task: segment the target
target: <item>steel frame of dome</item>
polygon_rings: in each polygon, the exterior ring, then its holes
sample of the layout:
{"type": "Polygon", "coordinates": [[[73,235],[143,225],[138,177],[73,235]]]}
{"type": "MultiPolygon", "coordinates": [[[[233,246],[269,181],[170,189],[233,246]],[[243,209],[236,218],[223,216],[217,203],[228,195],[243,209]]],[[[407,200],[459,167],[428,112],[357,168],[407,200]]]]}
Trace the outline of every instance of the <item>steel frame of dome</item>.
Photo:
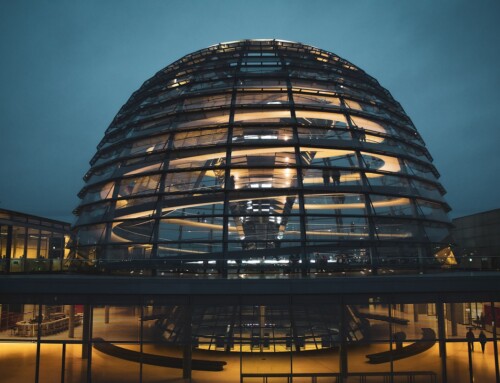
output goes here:
{"type": "Polygon", "coordinates": [[[218,44],[188,55],[166,67],[144,83],[120,110],[106,131],[84,179],[86,184],[78,195],[82,200],[75,213],[79,216],[74,228],[76,234],[72,246],[75,257],[113,261],[143,260],[152,263],[165,260],[189,261],[207,268],[208,263],[215,263],[222,274],[249,269],[257,264],[275,270],[306,273],[314,265],[317,271],[358,266],[375,270],[385,267],[408,267],[418,270],[436,264],[435,251],[446,244],[450,223],[447,213],[450,209],[443,197],[445,191],[438,181],[439,175],[421,137],[401,106],[376,80],[354,65],[332,53],[311,46],[280,40],[243,40],[218,44]]]}

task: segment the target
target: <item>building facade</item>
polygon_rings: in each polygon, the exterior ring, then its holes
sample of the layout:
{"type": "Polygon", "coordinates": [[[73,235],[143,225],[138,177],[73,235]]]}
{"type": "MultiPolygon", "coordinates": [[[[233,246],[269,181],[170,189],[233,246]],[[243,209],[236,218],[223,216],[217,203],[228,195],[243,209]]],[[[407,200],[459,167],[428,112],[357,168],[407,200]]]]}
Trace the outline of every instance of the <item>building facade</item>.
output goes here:
{"type": "MultiPolygon", "coordinates": [[[[0,335],[0,367],[2,382],[161,382],[165,381],[224,382],[436,382],[445,383],[500,382],[497,331],[500,313],[498,272],[463,272],[445,257],[451,226],[440,177],[418,132],[398,102],[373,77],[337,55],[307,45],[277,40],[245,40],[220,44],[189,54],[158,72],[130,97],[107,129],[87,172],[68,253],[60,270],[29,268],[20,273],[8,266],[0,280],[1,328],[0,335]]],[[[1,225],[9,240],[1,241],[10,265],[20,251],[14,243],[14,231],[1,225]]],[[[26,228],[17,243],[31,240],[26,228]]]]}
{"type": "Polygon", "coordinates": [[[70,224],[68,223],[4,209],[0,209],[0,240],[1,270],[10,273],[20,272],[61,271],[64,266],[64,259],[67,258],[69,252],[66,248],[70,237],[70,224]]]}
{"type": "Polygon", "coordinates": [[[496,209],[488,211],[457,218],[453,220],[454,227],[452,233],[454,241],[456,245],[456,253],[461,259],[461,264],[464,268],[483,269],[500,269],[500,209],[496,209]]]}

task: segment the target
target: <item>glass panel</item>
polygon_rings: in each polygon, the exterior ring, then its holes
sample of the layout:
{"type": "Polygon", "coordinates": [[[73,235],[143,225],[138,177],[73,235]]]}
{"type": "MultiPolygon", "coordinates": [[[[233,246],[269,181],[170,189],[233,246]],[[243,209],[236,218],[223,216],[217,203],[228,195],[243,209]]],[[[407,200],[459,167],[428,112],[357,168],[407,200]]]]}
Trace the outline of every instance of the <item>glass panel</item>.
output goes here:
{"type": "Polygon", "coordinates": [[[187,191],[208,191],[221,190],[223,185],[223,179],[219,179],[219,174],[217,174],[212,170],[200,170],[202,171],[190,172],[185,172],[167,173],[165,181],[165,192],[169,193],[187,191]]]}
{"type": "Polygon", "coordinates": [[[40,383],[44,382],[48,383],[57,382],[61,380],[62,355],[62,348],[63,348],[61,344],[40,344],[39,377],[39,381],[40,383]]]}
{"type": "Polygon", "coordinates": [[[125,157],[143,154],[149,154],[165,149],[168,141],[168,135],[162,135],[158,136],[149,137],[125,144],[124,146],[117,149],[104,152],[102,154],[93,165],[96,166],[108,161],[121,157],[125,157]]]}
{"type": "Polygon", "coordinates": [[[318,105],[322,107],[333,107],[331,106],[340,107],[340,101],[338,97],[330,97],[329,95],[317,94],[306,94],[294,93],[293,97],[295,105],[318,105]]]}
{"type": "Polygon", "coordinates": [[[176,132],[173,147],[176,148],[181,148],[194,147],[207,146],[227,143],[227,129],[202,129],[204,130],[199,130],[184,132],[176,132]]]}
{"type": "Polygon", "coordinates": [[[177,115],[176,120],[177,127],[180,129],[202,126],[209,126],[229,123],[229,110],[219,110],[215,112],[204,112],[186,113],[177,115]]]}
{"type": "Polygon", "coordinates": [[[198,97],[185,98],[183,108],[185,111],[189,110],[201,108],[212,108],[220,106],[229,106],[231,103],[231,93],[226,94],[220,94],[198,97]]]}
{"type": "Polygon", "coordinates": [[[418,224],[414,222],[403,220],[383,218],[375,218],[374,220],[376,233],[379,240],[422,240],[418,224]]]}
{"type": "Polygon", "coordinates": [[[248,201],[247,203],[249,210],[245,216],[233,216],[228,218],[231,225],[229,228],[229,239],[239,239],[243,240],[242,245],[243,249],[248,250],[259,248],[274,248],[278,246],[279,242],[283,238],[286,232],[286,239],[293,239],[288,236],[294,234],[294,218],[282,215],[274,211],[273,206],[278,206],[269,201],[265,200],[263,201],[248,201]]]}
{"type": "Polygon", "coordinates": [[[427,237],[430,241],[437,242],[444,242],[448,243],[449,239],[450,231],[448,226],[441,225],[437,224],[425,224],[424,227],[425,233],[427,237]]]}
{"type": "Polygon", "coordinates": [[[154,175],[150,176],[132,178],[122,179],[118,192],[118,197],[125,197],[146,194],[151,194],[157,191],[160,179],[160,175],[154,175]]]}
{"type": "Polygon", "coordinates": [[[310,215],[307,218],[307,236],[308,240],[322,241],[341,240],[369,240],[369,230],[367,221],[365,217],[348,217],[342,218],[341,216],[327,217],[322,216],[318,217],[310,215]]]}
{"type": "Polygon", "coordinates": [[[117,344],[109,343],[105,341],[95,341],[93,344],[94,349],[101,350],[92,353],[92,383],[107,383],[112,382],[135,383],[140,381],[140,349],[139,345],[122,343],[117,344]],[[125,353],[134,361],[125,360],[116,356],[125,353]]]}
{"type": "MultiPolygon", "coordinates": [[[[377,377],[370,377],[370,382],[377,383],[384,383],[384,375],[386,376],[385,381],[389,379],[391,368],[390,363],[382,363],[378,364],[367,362],[367,355],[375,356],[390,350],[390,342],[373,342],[365,343],[361,345],[354,343],[348,343],[347,348],[347,357],[348,371],[351,373],[363,374],[364,373],[376,373],[382,375],[377,377]]],[[[352,379],[348,381],[349,383],[359,381],[359,377],[355,377],[356,380],[352,379]]]]}
{"type": "Polygon", "coordinates": [[[288,127],[234,127],[233,130],[232,142],[236,144],[244,143],[245,144],[271,144],[276,143],[279,141],[293,142],[293,132],[292,128],[288,127]]]}
{"type": "Polygon", "coordinates": [[[186,92],[194,92],[202,90],[221,89],[232,89],[234,82],[234,78],[228,79],[223,79],[219,78],[211,81],[192,83],[186,87],[186,92]]]}
{"type": "Polygon", "coordinates": [[[393,340],[397,349],[398,339],[405,344],[422,340],[428,338],[430,340],[438,338],[438,324],[435,303],[401,303],[391,305],[391,328],[393,340]]]}
{"type": "Polygon", "coordinates": [[[132,242],[149,244],[152,240],[154,225],[154,220],[145,221],[141,221],[131,220],[129,221],[122,221],[124,222],[117,221],[112,223],[112,227],[110,235],[110,242],[132,242]]]}
{"type": "Polygon", "coordinates": [[[98,225],[94,225],[82,227],[79,228],[77,238],[76,240],[79,245],[93,245],[101,242],[105,239],[104,234],[106,226],[105,224],[100,224],[98,225]]]}
{"type": "Polygon", "coordinates": [[[346,140],[351,140],[352,136],[351,132],[347,130],[346,126],[340,123],[336,123],[330,127],[330,121],[324,120],[314,120],[315,125],[320,123],[320,127],[298,127],[297,129],[299,138],[302,145],[327,145],[327,141],[346,140]],[[326,125],[320,122],[328,122],[326,125]]]}
{"type": "Polygon", "coordinates": [[[42,305],[42,312],[43,320],[41,324],[41,338],[44,340],[66,339],[77,340],[82,340],[83,305],[42,305]]]}
{"type": "Polygon", "coordinates": [[[186,247],[189,248],[189,242],[194,241],[216,240],[220,240],[222,237],[223,217],[205,217],[201,216],[185,218],[183,217],[161,219],[160,224],[159,241],[175,240],[182,241],[186,241],[186,247]]]}
{"type": "MultiPolygon", "coordinates": [[[[290,166],[295,164],[295,155],[292,147],[283,147],[281,151],[275,147],[265,148],[267,147],[260,147],[258,148],[253,148],[233,150],[231,160],[231,165],[239,167],[246,166],[250,167],[277,166],[290,166]]],[[[231,172],[237,175],[237,171],[236,169],[231,172]]]]}
{"type": "Polygon", "coordinates": [[[304,178],[303,183],[305,188],[315,188],[319,186],[332,187],[339,185],[346,186],[357,185],[361,185],[361,178],[359,172],[355,172],[342,170],[338,170],[332,169],[332,176],[329,169],[307,169],[304,178]]]}
{"type": "Polygon", "coordinates": [[[417,203],[421,213],[423,216],[429,219],[444,221],[449,222],[449,219],[446,212],[444,211],[443,207],[439,204],[417,199],[417,203]]]}
{"type": "Polygon", "coordinates": [[[301,147],[301,154],[306,163],[312,166],[335,167],[358,167],[358,163],[355,152],[347,150],[331,149],[310,148],[306,147],[301,147]]]}
{"type": "Polygon", "coordinates": [[[383,191],[392,191],[395,193],[404,195],[408,193],[409,183],[408,179],[400,176],[388,174],[382,174],[378,173],[366,172],[365,174],[371,186],[383,186],[383,191]]]}
{"type": "Polygon", "coordinates": [[[400,163],[398,158],[374,153],[361,152],[361,154],[365,167],[369,169],[381,171],[397,173],[397,172],[401,172],[401,168],[400,163]]]}
{"type": "Polygon", "coordinates": [[[416,191],[420,196],[434,199],[439,201],[443,200],[441,193],[437,187],[433,184],[424,182],[417,180],[411,179],[411,183],[416,190],[416,191]]]}
{"type": "Polygon", "coordinates": [[[284,79],[269,79],[247,78],[242,78],[238,83],[238,88],[265,88],[271,90],[275,90],[279,91],[287,88],[287,81],[284,79]]]}
{"type": "Polygon", "coordinates": [[[139,306],[99,306],[93,307],[92,324],[92,337],[96,340],[111,342],[118,341],[139,341],[140,337],[141,311],[139,306]]]}
{"type": "Polygon", "coordinates": [[[376,215],[394,216],[402,216],[415,217],[415,209],[412,205],[410,199],[406,198],[402,198],[389,196],[375,195],[371,194],[370,197],[372,204],[373,210],[376,215]]]}
{"type": "Polygon", "coordinates": [[[308,81],[298,78],[292,78],[291,81],[294,93],[295,92],[303,90],[308,90],[313,92],[318,91],[324,91],[320,93],[325,93],[335,95],[338,88],[337,84],[330,82],[315,82],[314,80],[308,81]]]}
{"type": "Polygon", "coordinates": [[[473,334],[476,339],[481,329],[483,329],[491,334],[492,328],[490,324],[492,321],[492,315],[491,304],[487,302],[454,302],[454,303],[445,303],[445,317],[446,333],[447,339],[467,339],[467,335],[470,330],[473,334]],[[484,321],[484,328],[481,326],[484,321]]]}
{"type": "Polygon", "coordinates": [[[88,184],[93,184],[106,179],[110,178],[115,170],[120,168],[121,164],[122,163],[115,163],[113,164],[100,169],[94,170],[92,170],[92,174],[88,182],[88,184]]]}
{"type": "Polygon", "coordinates": [[[35,382],[36,357],[37,347],[36,343],[28,342],[2,342],[0,345],[0,365],[2,368],[2,383],[35,382]]]}
{"type": "Polygon", "coordinates": [[[404,162],[407,168],[408,173],[414,175],[428,179],[432,181],[436,181],[437,183],[437,179],[431,168],[415,162],[410,161],[405,159],[404,162]]]}
{"type": "Polygon", "coordinates": [[[205,204],[196,204],[196,206],[184,208],[182,207],[165,207],[163,210],[164,215],[168,215],[170,217],[176,217],[180,216],[184,217],[201,222],[214,223],[217,218],[217,216],[221,216],[223,213],[223,202],[218,194],[213,197],[209,194],[205,194],[204,197],[205,204]],[[215,199],[217,203],[212,203],[215,199]]]}
{"type": "Polygon", "coordinates": [[[145,197],[125,199],[121,199],[116,201],[115,210],[115,218],[133,218],[137,217],[138,209],[132,208],[135,206],[142,206],[139,213],[141,217],[148,217],[153,215],[155,211],[157,200],[158,202],[158,196],[155,195],[150,197],[145,197]]]}
{"type": "MultiPolygon", "coordinates": [[[[285,168],[265,168],[239,169],[235,169],[231,172],[234,176],[235,189],[252,189],[275,188],[288,188],[297,186],[297,175],[296,170],[289,167],[285,168]]],[[[266,163],[266,158],[262,158],[257,162],[266,163]]],[[[254,163],[253,159],[247,157],[247,162],[254,163]]],[[[281,156],[277,154],[276,161],[279,161],[281,156]]]]}
{"type": "Polygon", "coordinates": [[[82,358],[82,344],[66,344],[65,372],[65,383],[79,383],[87,381],[87,359],[82,358]]]}
{"type": "Polygon", "coordinates": [[[154,172],[160,170],[163,164],[163,156],[157,155],[149,155],[146,157],[134,158],[127,161],[123,166],[120,172],[123,176],[128,176],[136,174],[140,174],[150,172],[154,172]]]}
{"type": "Polygon", "coordinates": [[[386,128],[381,123],[366,119],[361,117],[351,116],[351,120],[354,126],[361,128],[364,130],[368,131],[372,131],[380,133],[388,133],[386,128]]]}
{"type": "MultiPolygon", "coordinates": [[[[127,137],[135,137],[139,136],[142,137],[146,134],[150,135],[159,133],[163,133],[172,129],[175,125],[175,116],[164,116],[151,120],[143,120],[132,129],[127,130],[127,137]]],[[[105,147],[109,145],[105,145],[105,147]]]]}
{"type": "Polygon", "coordinates": [[[298,122],[304,125],[315,125],[333,127],[347,127],[347,121],[344,115],[339,113],[331,113],[324,111],[298,110],[296,110],[296,117],[298,122]]]}
{"type": "Polygon", "coordinates": [[[223,166],[225,163],[226,153],[226,149],[222,147],[218,148],[201,148],[196,151],[174,151],[171,153],[171,157],[168,163],[169,170],[196,168],[211,168],[223,166]]]}
{"type": "Polygon", "coordinates": [[[234,121],[235,123],[244,122],[253,122],[257,123],[270,122],[283,122],[290,123],[291,116],[290,114],[290,110],[279,110],[263,109],[259,110],[251,109],[237,109],[235,112],[234,121]]]}
{"type": "MultiPolygon", "coordinates": [[[[20,322],[25,320],[25,306],[21,304],[0,304],[0,339],[5,339],[7,340],[17,336],[17,327],[16,323],[20,322]]],[[[32,319],[31,313],[26,313],[26,320],[32,319]]]]}
{"type": "Polygon", "coordinates": [[[364,196],[360,194],[345,194],[337,193],[335,194],[311,195],[305,195],[304,198],[306,211],[312,214],[319,215],[319,214],[324,215],[335,214],[339,219],[348,214],[353,214],[366,215],[364,196]]]}
{"type": "MultiPolygon", "coordinates": [[[[11,258],[24,258],[26,254],[28,258],[38,258],[38,243],[41,239],[40,230],[22,227],[20,226],[13,226],[12,231],[11,258]],[[25,242],[27,239],[27,247],[25,251],[25,242]]],[[[6,249],[6,242],[5,247],[6,249]]]]}
{"type": "MultiPolygon", "coordinates": [[[[174,261],[171,263],[166,263],[164,269],[172,271],[172,268],[177,269],[177,264],[178,265],[185,261],[192,261],[196,263],[192,265],[199,265],[198,259],[201,257],[210,259],[221,258],[222,246],[221,240],[210,243],[202,242],[204,243],[180,243],[173,241],[164,241],[160,240],[158,247],[158,258],[170,258],[174,261]],[[176,260],[175,257],[178,257],[184,260],[184,261],[176,260]]],[[[190,269],[196,269],[200,266],[194,266],[190,269]]],[[[205,269],[205,264],[202,265],[205,269]]]]}
{"type": "Polygon", "coordinates": [[[104,203],[99,203],[88,206],[82,208],[78,219],[77,221],[77,225],[80,225],[88,223],[97,222],[103,221],[105,215],[109,210],[111,204],[109,201],[104,203]]]}
{"type": "Polygon", "coordinates": [[[86,193],[83,199],[82,204],[94,202],[104,199],[108,199],[112,198],[114,190],[115,182],[110,182],[103,185],[100,185],[94,188],[89,189],[86,193]]]}
{"type": "Polygon", "coordinates": [[[486,338],[484,354],[481,350],[480,343],[476,341],[473,350],[468,351],[471,344],[464,340],[457,342],[447,342],[447,377],[449,382],[465,383],[474,382],[495,382],[495,365],[493,345],[491,341],[491,335],[486,338]],[[471,363],[469,363],[469,351],[470,353],[471,363]]]}
{"type": "MultiPolygon", "coordinates": [[[[401,348],[405,350],[405,347],[412,347],[414,352],[419,352],[413,356],[411,352],[407,357],[395,360],[393,366],[395,374],[406,375],[407,377],[412,376],[415,381],[425,382],[438,381],[441,374],[441,363],[439,353],[439,348],[438,343],[431,340],[424,339],[409,343],[404,342],[401,348]]],[[[399,342],[395,342],[393,346],[396,357],[398,357],[398,352],[397,348],[399,342]]],[[[404,356],[407,351],[403,351],[402,350],[404,356]]],[[[457,382],[454,380],[450,380],[448,381],[457,382]]],[[[427,330],[424,334],[428,332],[427,330]]]]}
{"type": "Polygon", "coordinates": [[[369,298],[365,304],[350,305],[348,306],[347,315],[351,315],[351,327],[356,326],[359,328],[358,336],[354,339],[349,339],[350,342],[362,341],[362,343],[375,342],[382,342],[390,340],[391,326],[391,318],[389,313],[390,307],[389,305],[381,303],[377,297],[369,298]]]}
{"type": "Polygon", "coordinates": [[[282,70],[281,62],[277,61],[275,65],[261,66],[255,65],[249,66],[251,65],[243,65],[240,67],[240,71],[244,73],[250,73],[261,74],[277,72],[282,70]]]}
{"type": "Polygon", "coordinates": [[[417,267],[417,263],[422,262],[423,255],[427,250],[421,246],[411,245],[405,245],[399,244],[396,246],[389,246],[385,247],[379,246],[377,250],[378,256],[378,264],[382,267],[386,266],[386,269],[383,269],[383,272],[391,274],[399,271],[394,271],[396,270],[408,268],[413,270],[417,267]]]}
{"type": "Polygon", "coordinates": [[[0,335],[1,339],[29,340],[33,340],[37,338],[38,330],[38,306],[29,304],[1,304],[1,331],[0,335]]]}
{"type": "Polygon", "coordinates": [[[250,93],[243,93],[239,92],[237,95],[236,102],[237,105],[251,105],[256,104],[273,105],[277,105],[288,104],[288,95],[285,88],[285,93],[254,92],[250,93]]]}

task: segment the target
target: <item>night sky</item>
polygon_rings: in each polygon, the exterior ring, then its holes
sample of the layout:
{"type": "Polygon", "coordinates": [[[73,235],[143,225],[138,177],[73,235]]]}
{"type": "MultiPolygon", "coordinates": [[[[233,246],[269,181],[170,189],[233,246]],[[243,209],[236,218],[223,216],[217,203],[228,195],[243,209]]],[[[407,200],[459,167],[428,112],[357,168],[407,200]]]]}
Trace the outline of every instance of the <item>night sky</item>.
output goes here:
{"type": "Polygon", "coordinates": [[[500,127],[498,121],[500,110],[500,1],[449,0],[379,1],[255,1],[170,1],[2,0],[0,4],[0,189],[0,208],[14,210],[73,222],[72,210],[80,203],[77,194],[83,185],[82,178],[106,129],[119,109],[142,83],[162,68],[184,55],[220,42],[252,38],[275,38],[305,43],[333,52],[355,64],[377,79],[403,106],[425,141],[447,191],[446,199],[452,208],[451,217],[458,217],[500,207],[500,127]]]}

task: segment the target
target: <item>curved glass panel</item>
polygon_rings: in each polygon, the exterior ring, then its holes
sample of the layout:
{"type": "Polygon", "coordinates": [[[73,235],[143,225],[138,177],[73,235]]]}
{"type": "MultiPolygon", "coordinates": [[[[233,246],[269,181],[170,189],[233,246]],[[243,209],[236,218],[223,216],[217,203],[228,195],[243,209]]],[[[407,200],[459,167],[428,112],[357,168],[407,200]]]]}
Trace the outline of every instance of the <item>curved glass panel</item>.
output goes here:
{"type": "MultiPolygon", "coordinates": [[[[143,85],[120,110],[101,142],[85,177],[87,184],[79,194],[82,200],[77,212],[75,251],[80,257],[152,261],[150,269],[181,270],[214,270],[223,274],[256,271],[273,274],[296,272],[307,273],[315,258],[328,264],[315,270],[354,267],[384,268],[384,259],[395,253],[417,270],[432,265],[432,250],[445,246],[449,230],[448,207],[443,198],[444,190],[422,139],[398,102],[371,77],[355,66],[335,55],[303,44],[273,40],[246,40],[217,45],[186,56],[160,71],[143,85]],[[182,263],[182,267],[169,267],[176,260],[182,263]]],[[[124,263],[121,268],[134,268],[133,263],[124,263]]]]}

